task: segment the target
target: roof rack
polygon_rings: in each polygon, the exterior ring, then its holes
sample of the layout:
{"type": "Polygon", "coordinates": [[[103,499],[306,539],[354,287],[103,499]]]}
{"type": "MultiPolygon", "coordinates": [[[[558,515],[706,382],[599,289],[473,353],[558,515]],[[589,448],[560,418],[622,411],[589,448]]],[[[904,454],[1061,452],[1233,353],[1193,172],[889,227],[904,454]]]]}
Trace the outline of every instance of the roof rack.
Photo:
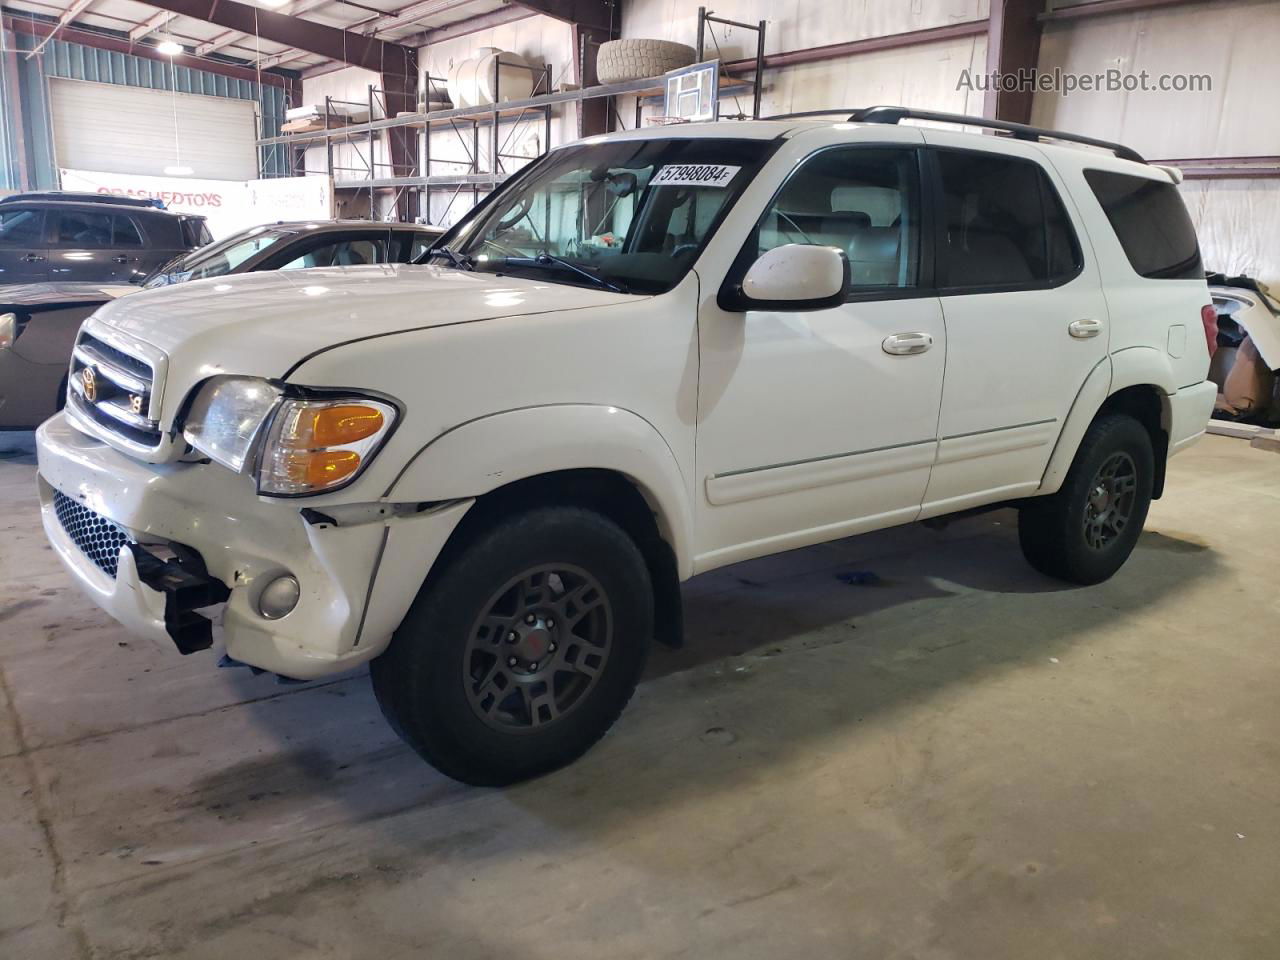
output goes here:
{"type": "Polygon", "coordinates": [[[1084,144],[1109,150],[1120,158],[1146,164],[1146,160],[1133,149],[1120,144],[1075,134],[1036,127],[1020,123],[949,113],[918,110],[895,106],[874,106],[853,111],[847,118],[850,122],[896,124],[903,119],[911,119],[976,126],[1007,132],[1019,139],[1036,141],[1050,139],[1084,144]]]}

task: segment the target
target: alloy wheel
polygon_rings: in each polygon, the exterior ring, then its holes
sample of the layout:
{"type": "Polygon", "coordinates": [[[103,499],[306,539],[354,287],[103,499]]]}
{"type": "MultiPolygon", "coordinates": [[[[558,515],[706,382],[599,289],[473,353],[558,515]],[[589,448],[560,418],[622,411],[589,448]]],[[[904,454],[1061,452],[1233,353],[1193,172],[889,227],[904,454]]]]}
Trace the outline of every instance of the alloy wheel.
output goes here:
{"type": "Polygon", "coordinates": [[[582,568],[566,564],[549,564],[525,571],[510,580],[492,595],[469,635],[463,662],[463,677],[468,701],[481,720],[491,727],[509,733],[534,732],[555,724],[578,707],[596,684],[608,660],[613,640],[614,626],[608,597],[595,577],[582,568]]]}

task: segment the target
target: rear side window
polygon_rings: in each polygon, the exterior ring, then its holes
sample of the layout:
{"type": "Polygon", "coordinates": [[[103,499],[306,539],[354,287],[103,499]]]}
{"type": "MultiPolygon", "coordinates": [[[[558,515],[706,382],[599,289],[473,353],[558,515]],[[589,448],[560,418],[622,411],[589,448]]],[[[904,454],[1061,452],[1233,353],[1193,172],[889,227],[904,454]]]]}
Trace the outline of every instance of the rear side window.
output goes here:
{"type": "Polygon", "coordinates": [[[191,248],[199,247],[210,243],[213,239],[203,218],[188,217],[181,220],[181,226],[184,245],[191,248]]]}
{"type": "Polygon", "coordinates": [[[137,227],[131,218],[124,216],[113,216],[113,231],[112,246],[142,246],[143,242],[137,227]]]}
{"type": "Polygon", "coordinates": [[[1204,273],[1193,225],[1176,187],[1168,182],[1095,169],[1085,171],[1085,177],[1102,207],[1134,270],[1143,277],[1155,279],[1203,279],[1204,273]]]}
{"type": "Polygon", "coordinates": [[[1041,166],[1029,160],[973,151],[938,150],[937,156],[943,203],[940,214],[942,235],[938,248],[937,285],[947,290],[1019,287],[1041,288],[1059,285],[1077,275],[1082,265],[1080,248],[1061,200],[1041,166]]]}

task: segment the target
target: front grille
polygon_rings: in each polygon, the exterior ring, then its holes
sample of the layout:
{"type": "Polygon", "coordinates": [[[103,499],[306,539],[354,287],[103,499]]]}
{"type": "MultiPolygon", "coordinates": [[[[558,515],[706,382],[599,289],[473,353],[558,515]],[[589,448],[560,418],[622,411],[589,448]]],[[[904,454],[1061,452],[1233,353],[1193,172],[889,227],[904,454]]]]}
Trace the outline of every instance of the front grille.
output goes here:
{"type": "Polygon", "coordinates": [[[92,334],[82,331],[74,349],[69,377],[68,400],[77,412],[91,420],[99,427],[120,438],[133,447],[152,451],[161,445],[162,437],[153,403],[154,371],[150,363],[128,353],[92,334]]]}
{"type": "Polygon", "coordinates": [[[75,500],[55,490],[54,495],[54,510],[63,529],[85,556],[112,579],[116,577],[120,547],[131,542],[131,538],[121,527],[75,500]]]}

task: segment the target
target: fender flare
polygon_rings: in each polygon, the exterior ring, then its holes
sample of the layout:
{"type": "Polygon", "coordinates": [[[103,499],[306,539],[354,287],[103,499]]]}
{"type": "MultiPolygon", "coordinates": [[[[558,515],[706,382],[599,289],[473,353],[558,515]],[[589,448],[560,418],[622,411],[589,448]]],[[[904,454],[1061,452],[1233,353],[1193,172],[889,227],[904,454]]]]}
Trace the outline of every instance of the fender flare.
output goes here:
{"type": "Polygon", "coordinates": [[[675,553],[681,580],[692,575],[691,533],[693,525],[688,487],[674,452],[658,429],[637,413],[614,406],[591,404],[558,404],[512,409],[458,424],[429,441],[410,458],[383,496],[398,502],[459,500],[476,498],[519,480],[574,469],[604,469],[620,474],[634,484],[653,510],[659,531],[675,553]]]}
{"type": "Polygon", "coordinates": [[[1131,347],[1106,356],[1090,371],[1076,396],[1042,477],[1039,493],[1051,494],[1060,489],[1086,431],[1108,398],[1130,386],[1151,386],[1161,394],[1162,424],[1168,430],[1169,404],[1167,397],[1177,392],[1177,387],[1168,356],[1164,352],[1152,347],[1131,347]]]}

